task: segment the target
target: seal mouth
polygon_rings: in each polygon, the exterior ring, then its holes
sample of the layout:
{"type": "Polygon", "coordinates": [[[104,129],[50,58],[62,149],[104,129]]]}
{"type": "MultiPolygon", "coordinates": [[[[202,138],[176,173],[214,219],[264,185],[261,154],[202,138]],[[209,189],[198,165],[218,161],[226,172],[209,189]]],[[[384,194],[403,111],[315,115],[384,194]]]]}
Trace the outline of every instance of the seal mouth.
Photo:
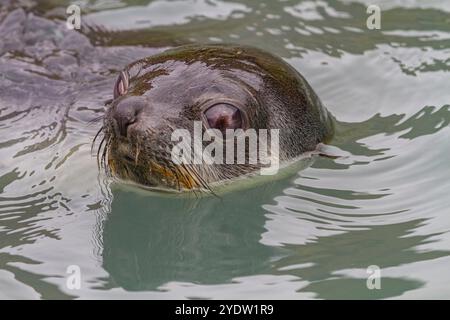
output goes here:
{"type": "Polygon", "coordinates": [[[99,169],[104,170],[107,176],[117,178],[139,184],[151,189],[154,188],[158,190],[162,189],[182,192],[183,191],[201,191],[212,192],[211,188],[208,183],[201,175],[201,165],[175,164],[171,161],[169,155],[162,151],[160,147],[155,147],[149,155],[148,149],[142,148],[138,138],[134,139],[137,143],[132,143],[130,137],[124,141],[109,130],[109,126],[105,124],[99,130],[95,136],[92,145],[92,150],[98,138],[103,134],[97,149],[97,162],[99,169]],[[159,153],[158,157],[154,156],[159,153]]]}

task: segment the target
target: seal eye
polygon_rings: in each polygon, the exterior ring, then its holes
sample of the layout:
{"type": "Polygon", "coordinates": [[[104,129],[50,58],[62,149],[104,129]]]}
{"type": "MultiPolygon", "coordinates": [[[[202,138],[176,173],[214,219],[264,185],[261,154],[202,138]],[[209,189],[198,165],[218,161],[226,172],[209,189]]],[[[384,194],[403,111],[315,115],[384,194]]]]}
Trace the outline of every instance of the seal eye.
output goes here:
{"type": "Polygon", "coordinates": [[[218,103],[208,108],[204,113],[209,128],[214,129],[220,129],[224,135],[226,129],[238,129],[243,127],[243,120],[241,112],[238,108],[230,104],[226,103],[218,103]]]}
{"type": "Polygon", "coordinates": [[[114,88],[114,99],[118,98],[118,97],[123,95],[127,92],[128,88],[128,75],[125,73],[127,72],[121,71],[116,81],[114,88]]]}

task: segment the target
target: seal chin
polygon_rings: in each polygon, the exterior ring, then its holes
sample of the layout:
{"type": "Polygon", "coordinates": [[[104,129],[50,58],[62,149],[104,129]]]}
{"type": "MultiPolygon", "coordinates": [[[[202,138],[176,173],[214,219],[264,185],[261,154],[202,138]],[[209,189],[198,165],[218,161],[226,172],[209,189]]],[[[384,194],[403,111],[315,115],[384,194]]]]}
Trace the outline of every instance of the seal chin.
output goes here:
{"type": "Polygon", "coordinates": [[[111,175],[123,180],[143,185],[148,188],[162,189],[175,191],[192,190],[210,190],[209,186],[199,173],[198,169],[193,166],[183,164],[177,165],[173,164],[170,160],[159,159],[158,161],[153,159],[140,162],[133,154],[125,153],[119,154],[111,149],[108,153],[107,168],[111,175]]]}

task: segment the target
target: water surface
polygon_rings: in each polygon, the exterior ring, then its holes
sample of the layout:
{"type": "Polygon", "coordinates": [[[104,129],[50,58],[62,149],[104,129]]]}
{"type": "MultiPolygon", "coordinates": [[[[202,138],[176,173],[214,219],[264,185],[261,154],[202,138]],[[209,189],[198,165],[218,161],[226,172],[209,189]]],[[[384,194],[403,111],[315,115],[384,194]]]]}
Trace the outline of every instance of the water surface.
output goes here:
{"type": "MultiPolygon", "coordinates": [[[[0,97],[0,298],[239,298],[297,299],[358,298],[450,298],[450,129],[450,5],[445,1],[394,0],[266,1],[183,0],[165,1],[99,1],[83,1],[83,21],[118,30],[158,31],[171,41],[232,42],[257,46],[283,57],[305,76],[337,120],[337,134],[331,143],[347,156],[335,159],[319,158],[309,167],[287,178],[216,197],[205,198],[164,196],[113,183],[99,172],[89,146],[99,125],[88,122],[102,114],[103,107],[95,96],[98,89],[112,84],[92,76],[82,96],[64,100],[64,85],[44,91],[47,104],[37,106],[23,97],[23,109],[12,108],[8,93],[0,97]],[[374,2],[382,8],[382,30],[367,30],[366,25],[366,7],[374,2]],[[368,290],[366,268],[372,265],[381,267],[381,290],[368,290]],[[79,265],[82,276],[81,289],[68,289],[66,271],[69,265],[79,265]]],[[[97,66],[111,65],[110,71],[92,67],[88,74],[109,76],[127,61],[151,51],[129,53],[129,49],[113,48],[97,66]]],[[[2,59],[12,59],[25,63],[24,72],[42,72],[37,64],[23,55],[3,53],[2,59]]],[[[40,1],[36,14],[55,12],[71,1],[40,1]]]]}

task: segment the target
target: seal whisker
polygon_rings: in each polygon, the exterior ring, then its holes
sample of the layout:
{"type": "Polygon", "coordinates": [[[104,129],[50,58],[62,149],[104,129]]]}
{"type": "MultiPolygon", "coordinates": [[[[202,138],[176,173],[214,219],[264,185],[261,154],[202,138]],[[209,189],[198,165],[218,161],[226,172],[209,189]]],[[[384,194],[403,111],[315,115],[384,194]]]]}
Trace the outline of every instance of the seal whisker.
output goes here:
{"type": "Polygon", "coordinates": [[[102,150],[102,147],[105,141],[105,137],[103,137],[100,143],[97,151],[97,155],[96,156],[98,169],[100,169],[100,158],[99,158],[101,150],[102,150]]]}
{"type": "Polygon", "coordinates": [[[199,173],[194,166],[190,165],[182,164],[183,167],[185,171],[189,174],[190,178],[194,180],[198,187],[198,191],[203,192],[208,192],[216,196],[217,196],[213,191],[207,182],[199,173]]]}
{"type": "Polygon", "coordinates": [[[88,121],[87,124],[88,127],[98,122],[103,119],[104,119],[104,115],[97,117],[88,121]]]}
{"type": "Polygon", "coordinates": [[[172,172],[176,179],[176,182],[178,191],[181,191],[180,180],[178,173],[178,171],[173,169],[172,166],[169,166],[169,170],[172,172]]]}
{"type": "Polygon", "coordinates": [[[135,165],[139,164],[138,163],[138,160],[140,151],[140,147],[139,142],[137,139],[136,146],[136,150],[135,161],[135,165]]]}
{"type": "Polygon", "coordinates": [[[101,163],[103,168],[105,168],[106,173],[109,177],[110,176],[110,172],[108,169],[106,158],[107,157],[107,153],[109,149],[111,142],[111,138],[109,138],[104,147],[103,150],[101,157],[101,163]]]}
{"type": "Polygon", "coordinates": [[[103,131],[104,130],[104,126],[102,126],[97,132],[94,137],[91,145],[91,153],[92,155],[93,148],[95,144],[95,142],[96,140],[103,131]]]}

